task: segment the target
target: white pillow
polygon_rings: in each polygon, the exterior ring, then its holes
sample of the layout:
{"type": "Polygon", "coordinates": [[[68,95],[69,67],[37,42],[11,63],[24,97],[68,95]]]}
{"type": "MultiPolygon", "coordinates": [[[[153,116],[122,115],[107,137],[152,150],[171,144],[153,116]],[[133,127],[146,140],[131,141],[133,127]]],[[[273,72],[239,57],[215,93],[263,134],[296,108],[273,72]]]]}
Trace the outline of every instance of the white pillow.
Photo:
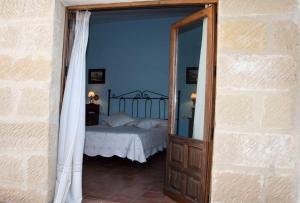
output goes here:
{"type": "Polygon", "coordinates": [[[157,119],[158,124],[155,126],[158,128],[163,128],[161,127],[166,128],[168,127],[168,120],[157,119]]]}
{"type": "Polygon", "coordinates": [[[136,124],[136,127],[143,129],[150,129],[160,127],[167,127],[167,122],[165,120],[155,119],[144,119],[142,120],[136,124]]]}
{"type": "Polygon", "coordinates": [[[130,122],[134,121],[134,119],[133,118],[129,116],[125,113],[120,112],[120,113],[113,114],[113,115],[106,118],[105,120],[111,127],[115,127],[122,126],[130,122]]]}
{"type": "Polygon", "coordinates": [[[129,122],[125,124],[125,126],[132,127],[136,127],[139,122],[141,121],[139,120],[135,120],[130,122],[129,122]]]}

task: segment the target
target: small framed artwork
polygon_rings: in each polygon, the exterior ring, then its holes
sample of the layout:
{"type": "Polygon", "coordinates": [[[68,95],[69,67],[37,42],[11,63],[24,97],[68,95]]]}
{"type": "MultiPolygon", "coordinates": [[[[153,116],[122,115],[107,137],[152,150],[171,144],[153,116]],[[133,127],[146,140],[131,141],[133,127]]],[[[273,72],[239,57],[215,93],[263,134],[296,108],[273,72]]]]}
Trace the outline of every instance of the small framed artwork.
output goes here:
{"type": "Polygon", "coordinates": [[[198,67],[187,67],[186,70],[186,84],[197,84],[198,74],[198,67]]]}
{"type": "Polygon", "coordinates": [[[105,84],[105,69],[89,69],[88,74],[88,84],[105,84]]]}

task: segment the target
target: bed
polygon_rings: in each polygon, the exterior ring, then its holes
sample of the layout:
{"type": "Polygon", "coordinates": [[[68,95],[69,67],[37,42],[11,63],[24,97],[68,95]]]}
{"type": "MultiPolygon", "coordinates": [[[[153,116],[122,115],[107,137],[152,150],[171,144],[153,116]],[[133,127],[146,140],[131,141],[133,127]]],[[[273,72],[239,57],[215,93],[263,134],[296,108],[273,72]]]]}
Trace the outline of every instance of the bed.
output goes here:
{"type": "Polygon", "coordinates": [[[158,152],[159,151],[163,151],[167,144],[167,128],[162,127],[158,128],[148,129],[140,129],[136,127],[132,126],[121,126],[117,127],[103,126],[91,126],[86,128],[86,137],[84,153],[89,156],[95,156],[100,155],[104,157],[119,156],[117,157],[127,158],[133,161],[137,161],[141,163],[144,163],[148,157],[158,152]]]}
{"type": "Polygon", "coordinates": [[[103,124],[95,126],[86,126],[86,133],[84,153],[89,156],[95,156],[99,155],[105,157],[117,156],[123,158],[127,158],[133,161],[137,161],[141,163],[146,162],[148,157],[160,151],[163,151],[167,144],[167,103],[168,97],[162,94],[149,91],[135,91],[122,94],[118,96],[111,94],[111,90],[108,91],[108,109],[107,116],[108,116],[103,124]]]}

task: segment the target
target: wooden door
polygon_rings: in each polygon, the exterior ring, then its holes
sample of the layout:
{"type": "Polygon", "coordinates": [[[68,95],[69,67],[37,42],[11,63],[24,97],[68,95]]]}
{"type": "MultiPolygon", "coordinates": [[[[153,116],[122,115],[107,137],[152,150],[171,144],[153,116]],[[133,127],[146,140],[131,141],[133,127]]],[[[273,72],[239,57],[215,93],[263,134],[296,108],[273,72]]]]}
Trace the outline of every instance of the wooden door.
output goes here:
{"type": "Polygon", "coordinates": [[[215,7],[212,5],[177,22],[172,26],[171,33],[170,77],[169,90],[169,132],[167,152],[166,174],[164,192],[169,196],[179,202],[193,202],[202,203],[209,202],[212,148],[212,143],[214,123],[215,77],[215,7]],[[199,51],[199,59],[194,60],[200,64],[197,68],[189,68],[190,65],[195,66],[195,62],[186,62],[188,58],[190,59],[193,52],[189,53],[188,47],[192,49],[198,46],[197,43],[202,45],[199,51]],[[196,88],[196,92],[191,93],[192,104],[186,100],[187,91],[195,86],[195,74],[197,75],[196,88]],[[202,38],[199,31],[194,31],[196,34],[194,38],[190,40],[190,46],[182,45],[189,42],[188,34],[192,37],[191,31],[197,28],[198,30],[202,27],[202,38]],[[183,122],[194,122],[192,126],[191,123],[186,124],[183,122]],[[184,85],[182,80],[186,80],[184,85]],[[185,48],[185,51],[180,50],[185,48]]]}

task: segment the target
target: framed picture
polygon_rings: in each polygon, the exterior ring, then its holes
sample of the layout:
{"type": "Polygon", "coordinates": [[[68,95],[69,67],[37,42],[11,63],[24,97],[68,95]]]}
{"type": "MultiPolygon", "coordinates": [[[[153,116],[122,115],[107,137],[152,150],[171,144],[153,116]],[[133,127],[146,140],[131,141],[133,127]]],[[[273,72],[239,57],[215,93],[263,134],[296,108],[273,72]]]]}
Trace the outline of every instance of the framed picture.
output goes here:
{"type": "Polygon", "coordinates": [[[88,84],[105,84],[105,69],[89,69],[88,74],[88,84]]]}
{"type": "Polygon", "coordinates": [[[187,67],[186,70],[186,84],[197,84],[198,74],[198,67],[187,67]]]}

